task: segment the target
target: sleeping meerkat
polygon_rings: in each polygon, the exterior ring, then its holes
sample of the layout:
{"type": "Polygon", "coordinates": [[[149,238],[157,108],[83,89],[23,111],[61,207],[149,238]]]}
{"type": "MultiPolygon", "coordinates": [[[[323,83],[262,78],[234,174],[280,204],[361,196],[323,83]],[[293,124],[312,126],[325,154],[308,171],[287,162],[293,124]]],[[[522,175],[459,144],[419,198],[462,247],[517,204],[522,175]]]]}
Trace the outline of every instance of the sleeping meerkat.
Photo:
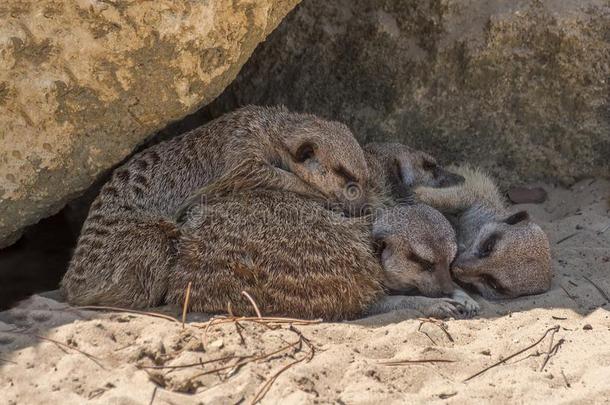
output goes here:
{"type": "MultiPolygon", "coordinates": [[[[413,188],[420,186],[427,186],[433,188],[456,186],[464,182],[464,177],[441,166],[435,158],[428,153],[414,149],[400,143],[370,143],[364,146],[365,155],[371,176],[370,196],[372,202],[377,202],[385,207],[394,205],[399,202],[411,205],[415,203],[413,188]]],[[[460,303],[466,317],[471,317],[477,314],[480,307],[476,301],[460,288],[455,288],[451,298],[460,303]]],[[[453,228],[445,231],[454,234],[453,228]]],[[[412,237],[418,237],[416,232],[412,237]]],[[[436,220],[437,224],[442,221],[436,220]]]]}
{"type": "MultiPolygon", "coordinates": [[[[341,319],[405,308],[417,309],[427,316],[440,317],[471,317],[478,311],[478,304],[451,282],[449,266],[457,251],[454,230],[441,213],[424,205],[400,206],[388,195],[392,191],[396,167],[405,167],[404,173],[424,184],[434,183],[433,176],[427,180],[422,158],[409,160],[410,155],[420,156],[417,152],[398,144],[389,149],[377,143],[376,152],[364,151],[371,176],[366,184],[370,202],[369,217],[356,219],[348,218],[328,210],[323,202],[284,192],[263,190],[213,196],[185,211],[183,233],[178,246],[178,263],[170,278],[168,302],[181,303],[187,282],[193,282],[193,309],[214,312],[226,310],[228,296],[235,310],[251,312],[250,304],[239,294],[243,289],[252,293],[268,313],[341,319]],[[418,293],[427,296],[384,295],[384,288],[395,293],[418,293]],[[389,160],[393,171],[387,169],[389,160]]],[[[447,178],[457,182],[461,181],[459,176],[447,172],[447,178]]],[[[444,170],[437,170],[440,176],[445,176],[444,170]]]]}
{"type": "Polygon", "coordinates": [[[182,304],[187,284],[192,283],[190,303],[191,310],[214,313],[226,311],[229,304],[233,312],[240,314],[252,314],[252,306],[241,291],[249,292],[264,314],[333,320],[346,319],[398,309],[417,309],[425,315],[439,318],[469,316],[468,311],[457,301],[442,295],[451,295],[454,289],[448,268],[457,250],[453,228],[441,214],[423,205],[390,207],[382,210],[376,219],[372,217],[350,218],[328,209],[321,202],[281,190],[252,190],[208,197],[204,204],[193,205],[186,213],[177,249],[177,264],[169,274],[168,303],[182,304]],[[388,296],[384,294],[384,287],[399,293],[419,293],[427,296],[388,296]]]}
{"type": "Polygon", "coordinates": [[[322,198],[337,205],[350,214],[358,214],[368,198],[364,192],[357,197],[347,196],[346,188],[363,183],[369,175],[363,151],[346,125],[322,120],[312,115],[291,113],[284,108],[249,106],[227,114],[184,135],[151,147],[135,155],[126,163],[116,169],[91,206],[68,269],[61,283],[61,290],[68,302],[78,305],[107,305],[138,308],[162,304],[167,288],[167,276],[174,262],[180,230],[174,219],[178,210],[189,201],[197,200],[212,183],[216,192],[257,188],[287,190],[310,198],[322,198]]]}
{"type": "Polygon", "coordinates": [[[515,297],[542,293],[550,289],[552,274],[549,240],[543,230],[530,219],[526,211],[510,214],[494,182],[482,172],[464,165],[454,170],[465,178],[464,184],[444,188],[418,187],[414,190],[418,200],[437,208],[451,219],[457,230],[459,250],[458,256],[452,268],[453,275],[459,284],[473,287],[484,297],[492,299],[515,297]]]}
{"type": "Polygon", "coordinates": [[[422,185],[435,188],[451,186],[463,183],[464,178],[458,174],[445,169],[433,156],[425,152],[411,148],[401,143],[369,143],[363,147],[371,173],[372,178],[378,178],[382,175],[386,177],[392,197],[400,200],[409,199],[412,188],[422,185]],[[377,173],[373,173],[373,168],[377,168],[377,173]]]}

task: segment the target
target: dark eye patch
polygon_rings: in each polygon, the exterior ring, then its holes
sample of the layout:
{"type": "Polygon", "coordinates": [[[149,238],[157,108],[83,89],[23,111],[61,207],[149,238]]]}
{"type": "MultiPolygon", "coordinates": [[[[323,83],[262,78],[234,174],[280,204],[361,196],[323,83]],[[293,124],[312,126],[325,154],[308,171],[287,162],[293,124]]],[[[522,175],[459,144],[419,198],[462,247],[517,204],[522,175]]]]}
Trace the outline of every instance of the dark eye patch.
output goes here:
{"type": "Polygon", "coordinates": [[[481,277],[481,281],[487,285],[494,290],[500,293],[504,293],[507,291],[502,285],[496,278],[492,276],[487,274],[483,274],[481,277]]]}
{"type": "Polygon", "coordinates": [[[432,171],[436,169],[437,168],[437,164],[435,162],[428,160],[424,160],[422,166],[424,170],[428,171],[432,171]]]}
{"type": "Polygon", "coordinates": [[[503,221],[505,222],[505,223],[510,225],[514,225],[523,221],[525,221],[529,219],[529,213],[526,211],[520,211],[516,213],[511,215],[503,221]]]}
{"type": "Polygon", "coordinates": [[[334,170],[336,174],[344,178],[347,182],[351,182],[356,183],[358,182],[357,178],[352,174],[344,167],[340,166],[334,169],[334,170]]]}
{"type": "Polygon", "coordinates": [[[398,159],[395,159],[393,164],[393,168],[392,172],[395,177],[398,181],[398,182],[402,183],[404,182],[403,173],[402,175],[401,165],[398,159]]]}
{"type": "Polygon", "coordinates": [[[315,148],[313,144],[309,143],[305,143],[300,146],[299,147],[296,153],[295,158],[298,162],[303,162],[314,157],[315,155],[315,148]]]}
{"type": "Polygon", "coordinates": [[[408,259],[419,264],[426,271],[430,271],[430,273],[433,269],[433,263],[430,262],[413,253],[412,253],[408,259]]]}
{"type": "Polygon", "coordinates": [[[479,258],[485,258],[490,256],[501,237],[501,235],[497,233],[492,233],[487,239],[483,241],[480,246],[477,254],[479,258]]]}
{"type": "Polygon", "coordinates": [[[273,167],[286,171],[288,171],[288,168],[280,158],[276,158],[272,160],[271,159],[270,163],[273,167]]]}

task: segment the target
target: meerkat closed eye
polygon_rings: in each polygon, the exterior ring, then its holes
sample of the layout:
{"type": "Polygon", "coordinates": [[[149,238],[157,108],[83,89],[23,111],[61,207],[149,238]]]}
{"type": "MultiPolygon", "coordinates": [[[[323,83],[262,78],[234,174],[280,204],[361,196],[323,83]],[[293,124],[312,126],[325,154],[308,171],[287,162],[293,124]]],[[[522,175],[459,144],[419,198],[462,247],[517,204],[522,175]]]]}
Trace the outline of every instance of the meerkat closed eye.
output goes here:
{"type": "Polygon", "coordinates": [[[385,209],[373,223],[373,238],[380,247],[380,256],[385,275],[385,286],[389,289],[396,292],[409,293],[417,292],[428,297],[450,296],[455,289],[450,275],[450,266],[457,252],[457,244],[454,230],[442,214],[428,206],[417,204],[418,205],[401,206],[385,209]]]}
{"type": "Polygon", "coordinates": [[[548,238],[542,229],[530,219],[526,212],[509,213],[497,188],[491,179],[480,171],[465,166],[454,169],[466,179],[463,184],[447,188],[437,189],[429,187],[420,187],[415,189],[415,194],[419,200],[435,207],[450,217],[457,229],[459,250],[458,256],[452,267],[453,276],[460,284],[471,287],[487,298],[505,298],[542,293],[550,288],[552,275],[550,249],[548,238]]]}

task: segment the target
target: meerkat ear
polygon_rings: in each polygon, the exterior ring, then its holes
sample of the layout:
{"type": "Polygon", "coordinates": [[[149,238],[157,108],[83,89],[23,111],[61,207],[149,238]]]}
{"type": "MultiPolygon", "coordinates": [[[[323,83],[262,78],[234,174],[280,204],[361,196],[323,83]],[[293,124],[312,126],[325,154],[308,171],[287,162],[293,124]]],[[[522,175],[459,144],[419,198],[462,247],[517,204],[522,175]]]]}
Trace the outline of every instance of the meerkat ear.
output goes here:
{"type": "Polygon", "coordinates": [[[521,222],[529,220],[529,213],[526,211],[520,211],[514,214],[513,214],[506,218],[503,222],[510,225],[514,225],[521,222]]]}
{"type": "Polygon", "coordinates": [[[315,156],[315,153],[316,145],[310,142],[305,142],[299,146],[295,154],[295,158],[297,162],[303,162],[315,156]]]}

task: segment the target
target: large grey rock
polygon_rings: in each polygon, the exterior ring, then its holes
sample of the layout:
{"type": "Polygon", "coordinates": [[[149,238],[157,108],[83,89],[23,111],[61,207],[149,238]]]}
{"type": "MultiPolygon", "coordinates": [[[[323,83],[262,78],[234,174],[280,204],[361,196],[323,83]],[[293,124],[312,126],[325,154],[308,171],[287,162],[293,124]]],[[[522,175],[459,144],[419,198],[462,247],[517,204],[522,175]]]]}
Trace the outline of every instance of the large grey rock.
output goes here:
{"type": "Polygon", "coordinates": [[[610,2],[606,0],[461,0],[423,1],[385,0],[304,0],[255,52],[235,81],[205,113],[213,116],[242,104],[285,104],[291,109],[311,112],[346,122],[362,141],[398,139],[441,156],[446,161],[468,161],[488,168],[505,183],[537,179],[558,180],[569,183],[584,175],[610,175],[610,2]]]}
{"type": "Polygon", "coordinates": [[[300,0],[212,0],[208,1],[166,0],[153,1],[77,0],[2,0],[0,4],[0,247],[15,240],[23,227],[57,211],[68,200],[89,186],[100,173],[121,161],[145,138],[170,122],[196,110],[216,97],[234,77],[255,48],[294,6],[300,0]]]}

